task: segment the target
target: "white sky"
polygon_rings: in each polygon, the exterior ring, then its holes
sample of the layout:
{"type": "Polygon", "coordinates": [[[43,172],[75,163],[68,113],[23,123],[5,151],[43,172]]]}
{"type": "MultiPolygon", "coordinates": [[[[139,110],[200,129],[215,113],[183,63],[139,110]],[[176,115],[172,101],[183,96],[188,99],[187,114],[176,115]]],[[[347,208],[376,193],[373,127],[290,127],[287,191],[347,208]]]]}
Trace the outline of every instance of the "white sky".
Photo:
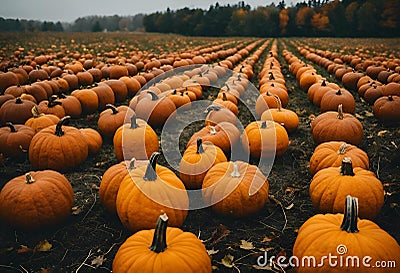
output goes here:
{"type": "MultiPolygon", "coordinates": [[[[237,4],[239,0],[235,1],[219,0],[193,0],[189,1],[179,0],[141,0],[137,1],[131,0],[110,0],[106,1],[100,0],[68,0],[64,1],[50,0],[1,0],[0,7],[0,17],[7,18],[12,18],[54,21],[68,22],[72,22],[79,17],[91,15],[134,15],[138,13],[149,13],[157,11],[164,11],[169,7],[172,11],[186,6],[190,8],[200,8],[207,9],[212,4],[219,2],[220,5],[231,4],[237,4]]],[[[248,0],[244,2],[253,8],[259,6],[264,6],[273,3],[278,4],[280,0],[248,0]]],[[[285,0],[287,6],[303,1],[297,0],[285,0]]]]}

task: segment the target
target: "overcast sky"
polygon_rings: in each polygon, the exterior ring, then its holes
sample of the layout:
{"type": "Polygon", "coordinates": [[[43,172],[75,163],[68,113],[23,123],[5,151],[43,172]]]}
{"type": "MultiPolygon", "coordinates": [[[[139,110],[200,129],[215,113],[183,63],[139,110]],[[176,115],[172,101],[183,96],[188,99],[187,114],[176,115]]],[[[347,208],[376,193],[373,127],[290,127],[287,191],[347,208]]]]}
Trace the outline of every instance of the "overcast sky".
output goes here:
{"type": "MultiPolygon", "coordinates": [[[[134,15],[138,13],[149,13],[157,11],[164,11],[168,7],[173,10],[185,7],[195,8],[197,7],[207,9],[212,4],[218,2],[222,5],[227,4],[237,4],[240,0],[234,1],[218,0],[192,0],[190,1],[180,0],[109,0],[105,1],[101,0],[68,0],[64,1],[50,0],[1,0],[0,7],[0,17],[7,18],[14,18],[40,20],[42,21],[46,20],[51,21],[72,22],[79,17],[91,15],[134,15]]],[[[273,2],[276,4],[281,0],[247,0],[246,3],[253,7],[269,5],[273,2]]],[[[294,0],[285,0],[286,4],[290,6],[292,3],[301,2],[294,0]]]]}

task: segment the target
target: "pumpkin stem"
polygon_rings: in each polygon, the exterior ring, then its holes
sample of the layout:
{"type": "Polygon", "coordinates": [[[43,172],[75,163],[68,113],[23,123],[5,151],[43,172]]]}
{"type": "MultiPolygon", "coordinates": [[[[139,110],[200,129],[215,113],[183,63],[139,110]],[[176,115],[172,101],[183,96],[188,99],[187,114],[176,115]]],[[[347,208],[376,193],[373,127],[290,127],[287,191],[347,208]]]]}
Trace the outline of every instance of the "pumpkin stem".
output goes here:
{"type": "Polygon", "coordinates": [[[49,99],[48,107],[53,107],[57,105],[61,105],[63,104],[59,101],[56,101],[57,97],[58,99],[57,95],[52,95],[49,99]]]}
{"type": "Polygon", "coordinates": [[[10,128],[10,130],[12,133],[17,132],[17,131],[14,125],[12,125],[14,124],[10,122],[6,122],[5,125],[10,128]]]}
{"type": "Polygon", "coordinates": [[[146,92],[149,93],[151,96],[152,101],[158,100],[159,99],[158,95],[151,91],[146,92]]]}
{"type": "Polygon", "coordinates": [[[267,127],[266,121],[262,121],[260,128],[262,129],[266,129],[267,127]]]}
{"type": "Polygon", "coordinates": [[[139,125],[137,123],[137,118],[136,114],[133,114],[131,118],[130,130],[131,129],[135,129],[139,127],[139,125]]]}
{"type": "Polygon", "coordinates": [[[118,112],[117,108],[112,104],[106,104],[105,108],[107,109],[111,109],[113,113],[113,115],[117,114],[118,112]]]}
{"type": "Polygon", "coordinates": [[[160,215],[157,221],[156,227],[155,227],[153,239],[152,243],[149,247],[149,249],[157,253],[161,253],[167,249],[166,238],[166,233],[168,221],[168,217],[165,213],[161,215],[160,215]]]}
{"type": "Polygon", "coordinates": [[[134,157],[130,160],[128,170],[132,170],[135,169],[135,164],[136,160],[134,157]]]}
{"type": "Polygon", "coordinates": [[[28,184],[31,184],[35,182],[34,178],[33,178],[29,172],[25,174],[26,182],[24,183],[28,184]]]}
{"type": "Polygon", "coordinates": [[[326,81],[324,78],[321,84],[321,86],[325,86],[323,87],[327,86],[326,81]]]}
{"type": "Polygon", "coordinates": [[[39,112],[39,109],[36,104],[35,106],[33,106],[31,111],[34,118],[37,118],[41,116],[44,116],[44,114],[39,112]]]}
{"type": "Polygon", "coordinates": [[[149,160],[149,163],[146,169],[145,175],[143,177],[144,180],[149,181],[154,181],[157,179],[156,166],[157,160],[160,154],[159,152],[154,152],[151,156],[149,160]]]}
{"type": "Polygon", "coordinates": [[[340,169],[340,173],[341,175],[354,176],[353,168],[351,158],[347,157],[345,157],[342,162],[342,165],[340,169]]]}
{"type": "Polygon", "coordinates": [[[275,78],[272,72],[269,72],[270,76],[269,75],[269,80],[275,80],[275,78]]]}
{"type": "Polygon", "coordinates": [[[58,98],[60,99],[64,99],[68,97],[65,95],[65,94],[61,92],[61,93],[58,94],[58,98]]]}
{"type": "Polygon", "coordinates": [[[237,178],[241,176],[240,172],[239,171],[237,163],[235,162],[233,165],[233,171],[231,173],[231,177],[235,177],[237,178]]]}
{"type": "Polygon", "coordinates": [[[282,105],[281,101],[278,95],[274,94],[275,99],[276,98],[278,105],[277,111],[278,109],[279,113],[280,111],[281,113],[282,105]]]}
{"type": "Polygon", "coordinates": [[[211,135],[215,135],[217,132],[214,126],[210,126],[210,133],[211,135]]]}
{"type": "Polygon", "coordinates": [[[227,101],[228,100],[226,96],[226,93],[224,92],[222,92],[222,99],[223,101],[227,101]]]}
{"type": "Polygon", "coordinates": [[[346,154],[346,152],[348,145],[347,143],[343,143],[339,148],[337,152],[337,154],[342,154],[340,155],[346,154]]]}
{"type": "Polygon", "coordinates": [[[217,111],[221,110],[221,107],[217,105],[213,104],[209,106],[208,106],[205,111],[206,114],[207,112],[207,114],[212,111],[217,111]]]}
{"type": "Polygon", "coordinates": [[[389,95],[388,98],[389,101],[394,101],[393,97],[391,96],[393,95],[389,95]]]}
{"type": "Polygon", "coordinates": [[[205,153],[204,152],[204,148],[202,144],[202,139],[200,138],[198,138],[196,142],[197,146],[197,154],[205,153]]]}
{"type": "Polygon", "coordinates": [[[64,135],[64,131],[62,130],[62,126],[67,124],[71,118],[70,116],[66,116],[62,118],[61,118],[59,122],[58,122],[56,126],[55,135],[60,137],[64,135]]]}
{"type": "Polygon", "coordinates": [[[336,93],[336,95],[342,95],[342,91],[339,89],[336,93]]]}
{"type": "Polygon", "coordinates": [[[341,104],[339,104],[338,107],[338,119],[342,120],[344,117],[343,109],[343,105],[341,104]]]}
{"type": "Polygon", "coordinates": [[[348,195],[347,197],[346,195],[345,208],[344,215],[342,223],[340,227],[342,231],[345,231],[349,233],[354,233],[359,232],[357,225],[358,213],[358,198],[348,195]]]}
{"type": "Polygon", "coordinates": [[[21,98],[22,97],[17,97],[15,102],[17,103],[15,104],[22,104],[23,102],[21,98]]]}

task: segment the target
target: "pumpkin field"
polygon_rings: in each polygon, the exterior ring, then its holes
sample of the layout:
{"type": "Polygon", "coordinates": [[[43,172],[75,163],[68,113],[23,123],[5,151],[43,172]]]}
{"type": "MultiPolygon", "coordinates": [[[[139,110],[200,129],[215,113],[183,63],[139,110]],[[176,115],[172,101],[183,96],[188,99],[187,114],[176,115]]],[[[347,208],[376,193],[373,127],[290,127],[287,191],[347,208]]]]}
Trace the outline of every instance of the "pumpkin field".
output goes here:
{"type": "MultiPolygon", "coordinates": [[[[371,256],[375,260],[396,262],[397,269],[389,266],[380,272],[399,272],[400,261],[400,38],[287,38],[189,37],[177,35],[127,32],[91,33],[3,33],[0,37],[0,272],[129,272],[173,272],[315,272],[310,268],[287,264],[291,256],[315,255],[318,262],[323,250],[339,253],[339,245],[346,246],[347,255],[371,256]],[[153,256],[166,254],[162,261],[153,256]]],[[[353,272],[369,272],[362,266],[353,272]]]]}

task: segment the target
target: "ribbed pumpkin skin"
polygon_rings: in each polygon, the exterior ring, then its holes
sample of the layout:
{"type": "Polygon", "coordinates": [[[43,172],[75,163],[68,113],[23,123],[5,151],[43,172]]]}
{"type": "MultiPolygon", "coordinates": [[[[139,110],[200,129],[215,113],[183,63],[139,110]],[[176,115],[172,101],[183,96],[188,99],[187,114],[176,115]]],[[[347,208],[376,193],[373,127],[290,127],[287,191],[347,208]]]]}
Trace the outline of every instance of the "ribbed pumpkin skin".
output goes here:
{"type": "Polygon", "coordinates": [[[4,154],[5,156],[20,160],[26,160],[27,156],[26,150],[28,150],[32,139],[35,133],[33,129],[29,127],[24,125],[17,124],[15,125],[9,125],[12,127],[0,127],[0,153],[4,154]],[[12,131],[15,130],[15,132],[12,131]]]}
{"type": "Polygon", "coordinates": [[[221,162],[226,162],[227,158],[221,149],[217,146],[210,144],[205,143],[201,145],[203,146],[204,151],[200,153],[197,152],[198,148],[197,145],[190,145],[185,151],[182,157],[180,164],[180,177],[183,182],[188,189],[200,189],[204,178],[208,170],[213,166],[221,162]]]}
{"type": "Polygon", "coordinates": [[[202,188],[203,188],[202,194],[205,204],[213,204],[211,209],[220,214],[237,218],[240,217],[247,216],[260,210],[268,201],[268,196],[269,184],[266,178],[256,166],[240,161],[234,162],[224,162],[217,164],[209,170],[204,179],[202,188]],[[232,177],[231,174],[234,170],[234,164],[237,164],[240,177],[232,177]],[[254,191],[259,188],[259,191],[253,192],[254,191]]]}
{"type": "Polygon", "coordinates": [[[359,214],[360,218],[373,219],[379,212],[384,202],[384,193],[381,181],[376,178],[373,172],[358,167],[353,168],[354,176],[342,175],[340,172],[341,167],[330,167],[321,170],[314,175],[310,185],[310,195],[314,206],[324,213],[343,213],[346,196],[349,195],[356,197],[360,200],[359,209],[359,214]]]}
{"type": "Polygon", "coordinates": [[[311,175],[313,175],[323,168],[332,167],[336,167],[341,166],[342,160],[346,157],[350,157],[352,161],[353,167],[359,167],[368,170],[369,168],[369,160],[368,156],[364,151],[357,147],[353,145],[340,141],[331,141],[322,143],[316,147],[310,160],[310,171],[311,175]],[[344,147],[343,152],[344,153],[338,152],[342,145],[345,145],[345,149],[344,147]]]}
{"type": "Polygon", "coordinates": [[[131,123],[126,123],[122,126],[118,128],[114,135],[113,141],[114,147],[114,151],[118,160],[120,161],[124,160],[128,160],[134,157],[135,159],[145,160],[149,159],[153,152],[157,152],[159,148],[159,144],[157,135],[154,131],[151,126],[147,124],[144,120],[138,119],[136,120],[138,127],[131,130],[131,123]]]}
{"type": "Polygon", "coordinates": [[[311,129],[314,142],[318,144],[329,141],[344,141],[351,144],[355,145],[359,145],[361,143],[363,135],[363,127],[360,121],[351,114],[343,113],[343,119],[338,119],[338,112],[333,111],[329,111],[319,115],[312,121],[311,125],[311,129]]]}
{"type": "Polygon", "coordinates": [[[136,233],[127,239],[120,247],[114,259],[112,269],[114,273],[193,273],[212,273],[211,262],[204,246],[198,238],[193,234],[189,232],[184,232],[178,228],[174,228],[168,227],[166,231],[166,240],[168,248],[164,252],[156,253],[149,249],[153,239],[154,229],[150,230],[143,230],[136,233]]]}
{"type": "Polygon", "coordinates": [[[85,138],[87,142],[88,146],[88,150],[89,154],[93,155],[98,153],[100,150],[102,146],[103,140],[99,132],[98,133],[95,129],[89,128],[81,128],[83,129],[79,129],[85,138]]]}
{"type": "Polygon", "coordinates": [[[11,180],[5,185],[0,194],[0,218],[11,225],[18,228],[25,229],[35,229],[49,227],[58,224],[67,218],[70,214],[74,199],[74,193],[71,185],[65,176],[55,171],[49,170],[44,171],[30,172],[30,173],[35,182],[27,185],[25,175],[19,176],[11,180]]]}
{"type": "Polygon", "coordinates": [[[157,179],[154,181],[148,181],[144,180],[147,166],[142,166],[135,169],[125,176],[121,183],[117,196],[116,205],[118,216],[125,227],[133,231],[145,229],[150,229],[155,226],[161,210],[168,214],[170,226],[181,226],[186,218],[188,212],[189,204],[188,196],[183,183],[172,171],[165,167],[158,165],[156,167],[157,179]],[[156,202],[163,202],[163,205],[156,202]]]}
{"type": "Polygon", "coordinates": [[[62,172],[70,170],[80,165],[88,156],[88,144],[79,129],[69,126],[62,126],[62,130],[64,131],[64,136],[59,136],[55,135],[56,125],[53,125],[43,129],[34,136],[29,147],[29,160],[35,169],[51,169],[62,172]]]}
{"type": "Polygon", "coordinates": [[[375,261],[396,261],[397,267],[400,263],[400,247],[394,238],[393,238],[372,221],[360,219],[358,221],[358,228],[360,231],[356,233],[350,233],[341,230],[340,226],[343,220],[343,214],[317,214],[306,221],[299,229],[298,234],[293,250],[293,256],[299,257],[300,262],[303,256],[314,256],[318,264],[321,260],[323,256],[328,256],[329,254],[343,258],[344,264],[347,256],[358,256],[360,259],[360,267],[330,267],[327,258],[323,267],[302,267],[296,268],[298,273],[319,272],[324,273],[328,272],[335,273],[349,272],[354,273],[377,272],[394,273],[398,273],[398,268],[366,268],[362,263],[363,257],[368,256],[372,257],[370,264],[374,265],[375,261]],[[345,245],[348,251],[343,255],[338,255],[337,248],[340,245],[345,245]]]}
{"type": "Polygon", "coordinates": [[[245,129],[242,135],[242,143],[243,149],[247,152],[249,152],[251,156],[258,158],[263,157],[271,157],[275,155],[279,156],[284,154],[288,148],[289,142],[289,138],[286,129],[278,123],[271,121],[256,121],[250,123],[245,129]],[[263,123],[267,124],[264,128],[263,123]]]}

